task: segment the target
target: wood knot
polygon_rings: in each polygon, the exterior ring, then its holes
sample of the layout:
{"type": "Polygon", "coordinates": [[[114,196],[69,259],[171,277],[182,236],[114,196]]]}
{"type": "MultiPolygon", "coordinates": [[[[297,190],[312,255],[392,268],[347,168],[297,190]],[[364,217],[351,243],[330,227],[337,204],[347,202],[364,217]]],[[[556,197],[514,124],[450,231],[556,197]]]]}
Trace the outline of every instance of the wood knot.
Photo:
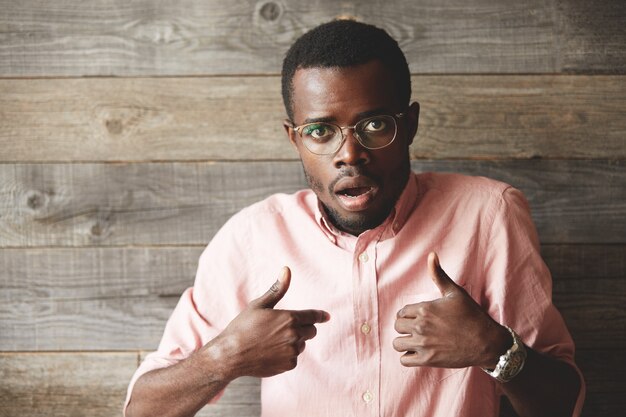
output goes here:
{"type": "Polygon", "coordinates": [[[265,3],[260,7],[259,12],[261,16],[264,19],[268,21],[276,21],[280,17],[282,10],[279,4],[275,2],[270,1],[265,3]]]}
{"type": "Polygon", "coordinates": [[[106,120],[105,125],[110,134],[117,135],[118,135],[122,133],[123,129],[123,124],[120,120],[116,119],[111,119],[113,120],[106,120]]]}
{"type": "Polygon", "coordinates": [[[101,236],[103,231],[103,230],[100,224],[96,223],[96,224],[92,226],[90,231],[93,236],[101,236]]]}
{"type": "Polygon", "coordinates": [[[34,193],[27,197],[27,204],[30,209],[35,210],[39,208],[44,204],[42,196],[38,193],[34,193]]]}
{"type": "Polygon", "coordinates": [[[26,195],[26,205],[30,210],[35,211],[40,210],[49,204],[50,197],[54,195],[54,191],[29,190],[26,195]]]}

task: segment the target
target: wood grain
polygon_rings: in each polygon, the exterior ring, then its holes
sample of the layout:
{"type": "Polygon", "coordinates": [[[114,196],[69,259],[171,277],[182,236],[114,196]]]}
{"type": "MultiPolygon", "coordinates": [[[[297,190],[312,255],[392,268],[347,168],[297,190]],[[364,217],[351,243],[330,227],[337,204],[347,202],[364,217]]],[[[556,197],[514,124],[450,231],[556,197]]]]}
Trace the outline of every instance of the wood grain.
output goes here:
{"type": "MultiPolygon", "coordinates": [[[[161,336],[165,323],[184,289],[192,284],[201,247],[177,247],[173,248],[95,248],[3,249],[0,254],[0,351],[155,349],[161,336]]],[[[579,349],[626,348],[626,314],[623,307],[626,303],[626,245],[545,245],[543,255],[553,274],[555,303],[563,315],[579,349]]]]}
{"type": "MultiPolygon", "coordinates": [[[[45,353],[20,353],[12,354],[0,353],[0,416],[45,417],[105,417],[120,416],[129,381],[138,364],[139,352],[47,352],[45,353]]],[[[206,406],[197,417],[254,417],[260,415],[260,384],[256,378],[240,378],[229,385],[224,395],[217,404],[206,406]]]]}
{"type": "Polygon", "coordinates": [[[357,18],[384,28],[397,40],[407,55],[412,71],[420,73],[550,73],[558,71],[556,34],[558,21],[553,3],[536,0],[494,2],[486,0],[403,1],[371,2],[322,0],[318,2],[271,0],[229,2],[190,0],[166,3],[147,0],[124,2],[118,0],[44,3],[37,0],[12,1],[1,0],[3,36],[0,40],[0,76],[164,75],[179,74],[279,74],[284,53],[296,38],[316,25],[340,16],[357,18]]]}
{"type": "Polygon", "coordinates": [[[560,46],[559,67],[565,72],[606,73],[623,73],[626,66],[626,12],[626,3],[621,0],[605,0],[592,5],[584,0],[556,0],[556,9],[558,41],[560,46]]]}
{"type": "Polygon", "coordinates": [[[138,354],[132,352],[110,353],[77,353],[54,353],[12,354],[0,353],[0,416],[49,417],[108,417],[120,415],[124,398],[125,388],[138,363],[138,354]]]}
{"type": "MultiPolygon", "coordinates": [[[[232,163],[70,164],[0,164],[0,247],[112,245],[204,245],[222,224],[236,211],[273,193],[294,191],[306,186],[300,162],[239,162],[232,163]]],[[[623,161],[578,161],[518,160],[514,161],[413,161],[412,167],[418,171],[448,171],[487,176],[512,184],[527,194],[542,243],[623,243],[626,236],[626,172],[623,161]]]]}
{"type": "MultiPolygon", "coordinates": [[[[282,125],[285,116],[278,77],[229,77],[225,78],[127,78],[0,80],[0,162],[87,161],[144,161],[297,159],[297,155],[286,139],[282,125]]],[[[420,129],[411,149],[412,158],[420,159],[626,158],[626,120],[622,116],[626,103],[626,76],[494,76],[416,76],[412,77],[414,97],[421,103],[420,129]]]]}
{"type": "Polygon", "coordinates": [[[182,248],[139,248],[35,249],[31,250],[13,249],[0,251],[0,351],[138,349],[155,349],[161,337],[165,324],[184,289],[192,285],[201,247],[182,248]]]}
{"type": "Polygon", "coordinates": [[[625,7],[620,0],[605,1],[598,4],[576,0],[541,1],[537,0],[514,1],[464,0],[367,2],[322,0],[317,2],[270,0],[229,2],[190,0],[168,3],[141,0],[128,3],[117,0],[43,3],[37,0],[12,1],[1,0],[0,24],[3,28],[0,40],[0,76],[28,76],[143,75],[256,74],[279,73],[283,55],[296,38],[316,25],[341,16],[354,18],[383,27],[399,42],[414,73],[551,73],[563,71],[625,72],[626,50],[623,44],[625,7]]]}

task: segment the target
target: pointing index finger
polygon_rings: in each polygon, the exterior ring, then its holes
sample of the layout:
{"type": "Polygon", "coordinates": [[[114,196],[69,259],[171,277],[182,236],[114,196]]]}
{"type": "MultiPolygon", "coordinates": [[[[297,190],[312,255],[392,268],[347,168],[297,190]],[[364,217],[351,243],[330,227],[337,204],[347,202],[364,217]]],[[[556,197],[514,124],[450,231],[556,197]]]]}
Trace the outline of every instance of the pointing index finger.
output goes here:
{"type": "Polygon", "coordinates": [[[327,322],[330,318],[329,313],[322,310],[309,309],[307,310],[293,310],[292,314],[297,324],[302,326],[315,324],[316,323],[322,323],[327,322]]]}

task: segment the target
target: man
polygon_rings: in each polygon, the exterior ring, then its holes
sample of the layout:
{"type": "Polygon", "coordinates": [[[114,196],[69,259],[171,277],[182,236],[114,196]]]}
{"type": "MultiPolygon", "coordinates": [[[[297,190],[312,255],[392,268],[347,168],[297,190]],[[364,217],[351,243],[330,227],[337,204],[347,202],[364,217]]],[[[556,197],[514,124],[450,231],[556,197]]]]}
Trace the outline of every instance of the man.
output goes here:
{"type": "Polygon", "coordinates": [[[451,174],[411,173],[408,149],[418,128],[419,104],[410,102],[410,76],[407,63],[396,42],[379,28],[351,21],[335,21],[318,27],[301,37],[290,49],[283,64],[283,97],[289,119],[284,122],[286,134],[299,154],[310,189],[291,195],[275,195],[240,212],[225,224],[202,254],[194,287],[185,292],[168,323],[158,351],[147,357],[130,383],[127,416],[190,416],[218,397],[230,381],[242,376],[262,376],[262,416],[498,416],[499,395],[506,395],[518,413],[524,416],[578,416],[584,396],[584,385],[573,362],[573,343],[561,318],[551,302],[551,278],[539,254],[537,237],[522,194],[508,185],[491,180],[451,174]]]}

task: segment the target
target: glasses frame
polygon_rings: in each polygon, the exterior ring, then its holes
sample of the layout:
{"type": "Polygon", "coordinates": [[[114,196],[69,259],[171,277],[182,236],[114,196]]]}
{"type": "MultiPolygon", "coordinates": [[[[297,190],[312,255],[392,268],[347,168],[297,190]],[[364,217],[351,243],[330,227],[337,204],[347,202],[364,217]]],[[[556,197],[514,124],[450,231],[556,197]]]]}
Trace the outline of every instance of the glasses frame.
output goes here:
{"type": "Polygon", "coordinates": [[[394,114],[383,114],[367,117],[360,120],[352,126],[340,126],[336,124],[328,122],[311,122],[296,126],[291,122],[291,128],[296,131],[302,140],[302,129],[307,126],[322,123],[336,127],[341,132],[342,138],[335,149],[330,152],[321,153],[315,152],[308,147],[304,141],[302,142],[305,148],[310,152],[317,155],[332,155],[339,151],[345,142],[347,137],[347,136],[343,131],[351,129],[354,131],[353,135],[362,147],[371,150],[376,150],[385,148],[393,143],[398,133],[398,124],[397,120],[401,119],[407,114],[404,112],[394,114]],[[394,120],[395,130],[393,138],[385,145],[378,147],[370,147],[364,144],[355,130],[356,126],[371,119],[383,116],[391,117],[394,120]]]}

